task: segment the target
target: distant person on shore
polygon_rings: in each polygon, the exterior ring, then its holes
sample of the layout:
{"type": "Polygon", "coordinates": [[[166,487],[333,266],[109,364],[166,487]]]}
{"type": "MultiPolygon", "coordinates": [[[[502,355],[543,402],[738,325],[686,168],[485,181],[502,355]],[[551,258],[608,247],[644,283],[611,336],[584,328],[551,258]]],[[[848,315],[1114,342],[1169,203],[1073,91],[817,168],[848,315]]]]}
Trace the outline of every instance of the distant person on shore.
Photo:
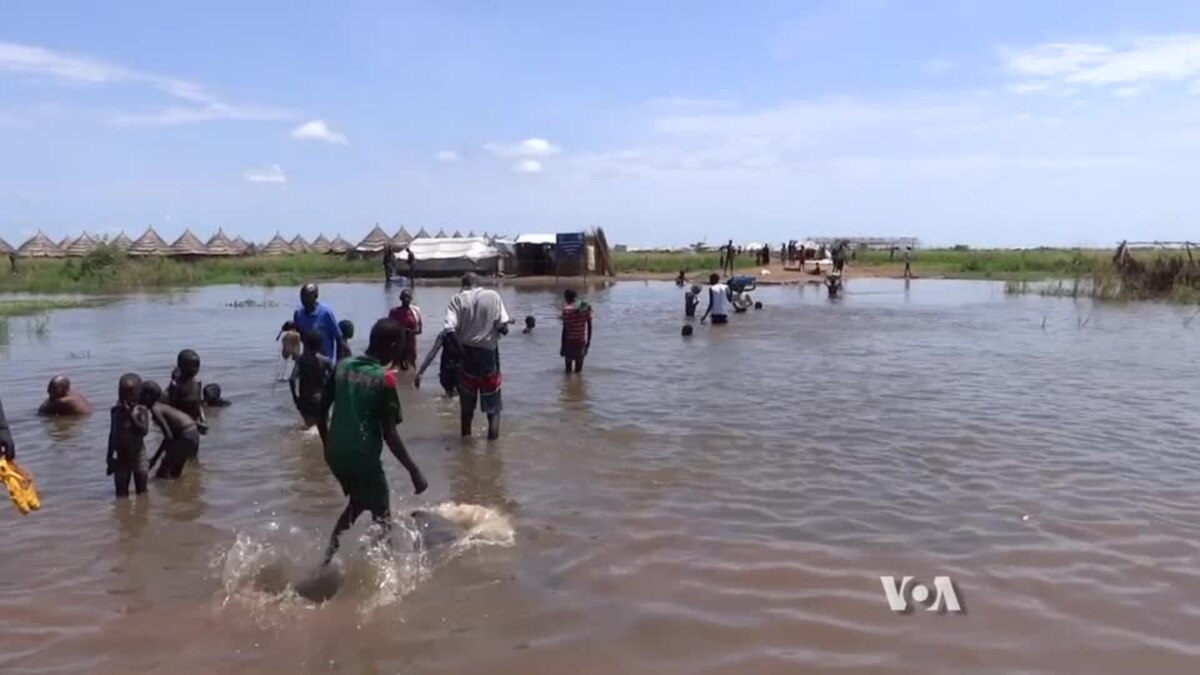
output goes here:
{"type": "Polygon", "coordinates": [[[726,254],[724,264],[722,269],[722,273],[733,274],[735,267],[735,263],[736,249],[731,238],[726,246],[726,254]]]}
{"type": "Polygon", "coordinates": [[[408,275],[409,285],[410,289],[414,284],[415,270],[416,258],[410,246],[406,251],[406,254],[408,266],[408,275]]]}
{"type": "Polygon", "coordinates": [[[720,282],[720,276],[712,273],[709,278],[709,302],[705,313],[701,318],[702,323],[711,315],[713,324],[728,324],[728,306],[732,299],[731,292],[728,286],[720,282]]]}
{"type": "Polygon", "coordinates": [[[832,261],[833,269],[835,274],[841,275],[845,264],[845,243],[840,243],[832,249],[832,261]]]}
{"type": "Polygon", "coordinates": [[[355,331],[355,326],[350,320],[342,320],[338,322],[338,327],[343,337],[342,341],[338,345],[338,361],[352,356],[352,351],[349,342],[354,337],[355,331]]]}
{"type": "Polygon", "coordinates": [[[147,490],[148,468],[145,455],[145,438],[149,430],[150,412],[140,404],[142,381],[138,374],[128,373],[119,378],[118,401],[110,410],[110,429],[106,459],[107,474],[113,476],[116,498],[128,498],[130,479],[134,482],[136,494],[145,494],[147,490]]]}
{"type": "MultiPolygon", "coordinates": [[[[454,397],[457,393],[459,374],[462,362],[461,347],[458,343],[456,334],[451,330],[443,330],[435,339],[434,343],[416,373],[413,385],[419,389],[423,374],[440,351],[441,357],[439,367],[439,382],[447,397],[454,397]]],[[[527,326],[526,333],[530,331],[528,320],[533,317],[527,317],[527,326]]]]}
{"type": "Polygon", "coordinates": [[[502,407],[501,386],[502,381],[498,346],[501,336],[507,335],[510,318],[501,298],[495,290],[479,288],[476,275],[469,273],[462,278],[462,291],[452,298],[447,308],[444,328],[455,332],[462,349],[462,364],[459,376],[459,387],[461,435],[465,437],[471,436],[471,428],[477,403],[488,420],[488,440],[499,438],[502,407]]]}
{"type": "Polygon", "coordinates": [[[427,490],[427,481],[409,455],[397,431],[402,417],[395,372],[388,369],[388,364],[400,358],[403,336],[402,328],[391,319],[381,319],[372,328],[366,353],[340,363],[325,392],[318,427],[323,443],[326,463],[348,498],[348,504],[338,519],[330,538],[325,557],[327,565],[338,551],[340,535],[352,526],[363,511],[368,511],[386,539],[392,529],[389,489],[380,457],[384,443],[409,473],[416,495],[427,490]],[[331,405],[332,415],[327,414],[331,405]]]}
{"type": "Polygon", "coordinates": [[[390,244],[385,244],[382,253],[382,263],[385,280],[385,284],[390,284],[393,275],[395,259],[394,253],[390,244]]]}
{"type": "Polygon", "coordinates": [[[15,251],[10,251],[8,254],[8,259],[10,263],[11,273],[15,275],[18,271],[17,266],[17,261],[18,257],[15,251]]]}
{"type": "Polygon", "coordinates": [[[912,250],[912,246],[906,246],[903,256],[904,264],[904,278],[908,279],[912,278],[911,266],[912,250]]]}
{"type": "Polygon", "coordinates": [[[12,437],[10,428],[4,412],[2,401],[0,401],[0,457],[10,460],[15,459],[15,443],[12,437]]]}
{"type": "Polygon", "coordinates": [[[187,414],[194,420],[201,435],[207,434],[208,426],[203,404],[203,385],[198,379],[201,363],[199,355],[191,349],[184,349],[178,354],[177,361],[178,377],[169,385],[167,395],[167,404],[187,414]]]}
{"type": "Polygon", "coordinates": [[[592,310],[587,301],[579,300],[575,289],[565,289],[564,294],[565,302],[561,316],[563,322],[561,339],[560,356],[564,358],[566,373],[581,373],[585,357],[589,351],[592,338],[592,310]]]}
{"type": "Polygon", "coordinates": [[[65,375],[58,375],[50,380],[47,387],[47,399],[39,406],[38,414],[42,416],[55,417],[78,417],[92,414],[93,410],[92,406],[82,394],[72,390],[70,381],[65,375]]]}
{"type": "Polygon", "coordinates": [[[768,245],[764,244],[762,251],[762,265],[766,266],[770,264],[770,249],[768,245]]]}
{"type": "Polygon", "coordinates": [[[421,334],[423,330],[422,318],[419,308],[412,304],[413,294],[411,289],[405,288],[399,295],[401,305],[390,310],[388,318],[399,324],[403,331],[403,342],[399,361],[396,365],[402,370],[417,369],[417,336],[421,334]]]}
{"type": "Polygon", "coordinates": [[[675,281],[675,282],[678,287],[681,287],[685,285],[687,281],[686,276],[686,271],[681,269],[675,281]]]}
{"type": "Polygon", "coordinates": [[[685,318],[694,318],[699,302],[699,295],[701,290],[698,285],[693,284],[685,294],[685,318]]]}
{"type": "Polygon", "coordinates": [[[228,407],[233,404],[222,397],[222,390],[219,384],[211,383],[204,386],[202,394],[204,406],[208,408],[219,408],[228,407]]]}
{"type": "Polygon", "coordinates": [[[326,387],[334,372],[334,363],[321,352],[322,346],[321,336],[317,331],[312,330],[304,334],[303,338],[305,349],[297,361],[289,385],[294,403],[303,420],[305,428],[311,428],[318,425],[323,412],[322,399],[326,387]]]}
{"type": "Polygon", "coordinates": [[[322,338],[322,352],[336,364],[340,352],[344,351],[344,337],[341,332],[338,322],[331,309],[319,302],[319,287],[313,283],[308,283],[301,289],[300,296],[302,306],[295,311],[293,318],[296,328],[301,334],[314,329],[320,333],[322,338]]]}
{"type": "Polygon", "coordinates": [[[143,383],[139,402],[150,412],[150,417],[161,432],[163,440],[148,465],[148,471],[153,470],[156,464],[162,459],[155,477],[159,479],[177,479],[182,475],[182,471],[188,460],[196,455],[198,451],[200,436],[195,420],[182,411],[161,402],[162,389],[156,382],[149,380],[143,383]]]}

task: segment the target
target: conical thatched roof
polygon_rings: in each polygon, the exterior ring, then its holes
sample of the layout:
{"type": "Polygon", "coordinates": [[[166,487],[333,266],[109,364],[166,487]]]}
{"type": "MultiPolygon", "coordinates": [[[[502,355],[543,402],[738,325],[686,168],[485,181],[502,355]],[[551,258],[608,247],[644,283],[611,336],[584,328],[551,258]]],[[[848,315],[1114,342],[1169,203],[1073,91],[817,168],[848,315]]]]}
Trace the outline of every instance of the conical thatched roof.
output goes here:
{"type": "Polygon", "coordinates": [[[240,235],[231,241],[231,243],[238,254],[246,254],[250,250],[250,246],[240,235]]]}
{"type": "Polygon", "coordinates": [[[354,247],[351,244],[339,235],[330,243],[330,248],[329,252],[335,254],[341,254],[346,253],[354,247]]]}
{"type": "Polygon", "coordinates": [[[324,254],[330,252],[331,246],[329,240],[321,233],[311,244],[309,248],[312,252],[324,254]]]}
{"type": "Polygon", "coordinates": [[[414,238],[420,239],[423,238],[429,238],[430,236],[428,232],[422,227],[419,231],[414,238]]]}
{"type": "Polygon", "coordinates": [[[22,257],[59,258],[65,255],[62,250],[58,248],[56,244],[40,231],[32,237],[18,248],[17,253],[22,257]]]}
{"type": "Polygon", "coordinates": [[[259,249],[258,253],[265,256],[272,256],[287,255],[293,252],[289,243],[277,233],[265,246],[259,249]]]}
{"type": "Polygon", "coordinates": [[[109,241],[109,245],[110,245],[121,251],[128,251],[133,242],[123,231],[118,236],[109,241]]]}
{"type": "Polygon", "coordinates": [[[394,247],[406,248],[413,238],[412,235],[402,226],[396,234],[391,238],[391,242],[394,247]]]}
{"type": "Polygon", "coordinates": [[[463,236],[461,232],[457,230],[451,235],[451,238],[460,239],[458,238],[463,238],[463,236]]]}
{"type": "Polygon", "coordinates": [[[446,234],[444,229],[440,229],[436,235],[433,236],[436,238],[447,238],[447,234],[446,234]]]}
{"type": "Polygon", "coordinates": [[[127,252],[130,256],[163,256],[168,254],[170,248],[166,243],[158,234],[153,227],[149,227],[145,233],[131,244],[127,252]]]}
{"type": "Polygon", "coordinates": [[[212,236],[205,245],[208,255],[215,256],[234,256],[240,253],[237,247],[227,237],[220,228],[217,233],[212,236]]]}
{"type": "Polygon", "coordinates": [[[476,235],[473,230],[471,232],[470,230],[466,236],[469,238],[474,238],[477,236],[476,235]]]}
{"type": "Polygon", "coordinates": [[[185,229],[184,233],[170,246],[170,255],[177,257],[191,257],[206,256],[208,253],[204,243],[195,236],[189,229],[185,229]]]}
{"type": "Polygon", "coordinates": [[[86,255],[97,247],[97,242],[85,232],[63,249],[64,253],[70,257],[82,257],[86,255]]]}
{"type": "Polygon", "coordinates": [[[377,224],[371,231],[355,248],[360,251],[372,252],[381,251],[384,247],[390,243],[390,239],[386,233],[377,224]]]}
{"type": "Polygon", "coordinates": [[[16,251],[2,238],[0,238],[0,254],[7,255],[16,251]]]}
{"type": "Polygon", "coordinates": [[[57,248],[65,252],[66,248],[69,247],[73,240],[69,235],[62,240],[56,244],[57,248]]]}
{"type": "Polygon", "coordinates": [[[302,236],[298,234],[291,241],[289,245],[295,253],[305,253],[311,251],[311,246],[302,236]]]}

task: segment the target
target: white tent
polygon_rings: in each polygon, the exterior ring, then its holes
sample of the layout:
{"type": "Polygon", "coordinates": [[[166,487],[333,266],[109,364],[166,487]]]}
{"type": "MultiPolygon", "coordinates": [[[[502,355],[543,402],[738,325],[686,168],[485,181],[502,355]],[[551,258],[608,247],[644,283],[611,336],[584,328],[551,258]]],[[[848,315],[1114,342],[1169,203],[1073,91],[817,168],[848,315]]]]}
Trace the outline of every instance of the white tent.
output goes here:
{"type": "Polygon", "coordinates": [[[448,275],[475,272],[490,274],[497,273],[502,252],[482,237],[453,239],[447,238],[420,238],[412,240],[408,247],[415,261],[415,272],[424,275],[448,275]]]}
{"type": "Polygon", "coordinates": [[[557,240],[556,234],[550,234],[529,233],[519,235],[514,242],[517,244],[522,244],[555,245],[557,240]]]}

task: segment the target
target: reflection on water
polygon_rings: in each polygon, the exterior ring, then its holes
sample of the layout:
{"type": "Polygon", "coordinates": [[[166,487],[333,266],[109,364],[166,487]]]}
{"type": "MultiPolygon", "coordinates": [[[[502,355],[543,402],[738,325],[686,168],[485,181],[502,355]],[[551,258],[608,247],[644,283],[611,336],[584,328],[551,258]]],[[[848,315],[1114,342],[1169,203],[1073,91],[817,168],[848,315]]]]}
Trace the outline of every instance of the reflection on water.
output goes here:
{"type": "MultiPolygon", "coordinates": [[[[428,494],[414,498],[405,471],[385,456],[397,524],[396,551],[373,548],[365,517],[347,538],[329,601],[316,606],[293,591],[312,570],[345,499],[325,468],[319,441],[303,432],[284,383],[275,335],[296,297],[295,289],[222,288],[131,296],[110,306],[56,312],[41,337],[14,330],[0,356],[0,389],[23,463],[36,474],[44,509],[24,519],[8,513],[0,595],[0,673],[229,672],[676,672],[735,673],[1192,672],[1198,659],[1199,541],[1200,403],[1191,385],[1200,375],[1200,351],[1187,309],[1148,304],[1096,306],[1055,299],[1006,297],[998,283],[852,280],[835,301],[819,286],[761,288],[753,294],[765,307],[682,339],[682,291],[667,283],[622,283],[592,290],[596,337],[582,376],[565,376],[558,352],[560,294],[552,289],[502,289],[513,317],[536,316],[538,329],[504,339],[504,436],[496,443],[458,437],[458,408],[430,379],[420,392],[402,374],[403,438],[432,485],[428,494]],[[116,502],[104,468],[107,414],[123,371],[165,381],[184,346],[202,354],[201,381],[219,383],[234,406],[213,413],[200,458],[176,483],[154,482],[147,498],[116,502]],[[951,576],[969,605],[970,616],[896,615],[887,608],[880,575],[951,576]],[[82,420],[42,420],[33,415],[50,375],[66,372],[100,412],[82,420]],[[416,546],[428,521],[439,527],[433,547],[416,546]],[[248,298],[273,307],[229,307],[248,298]]],[[[359,328],[356,351],[397,294],[377,286],[327,284],[321,298],[359,328]]],[[[453,288],[418,288],[428,347],[453,288]]]]}

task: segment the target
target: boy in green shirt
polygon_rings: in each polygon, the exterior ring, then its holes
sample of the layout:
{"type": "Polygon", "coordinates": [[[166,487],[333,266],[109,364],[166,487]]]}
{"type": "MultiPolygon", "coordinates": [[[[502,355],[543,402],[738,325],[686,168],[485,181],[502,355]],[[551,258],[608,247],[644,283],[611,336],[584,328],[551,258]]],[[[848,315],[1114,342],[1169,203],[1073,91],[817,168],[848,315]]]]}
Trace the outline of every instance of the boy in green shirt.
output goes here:
{"type": "Polygon", "coordinates": [[[375,324],[370,335],[370,343],[365,354],[339,362],[334,375],[327,385],[322,403],[326,411],[332,406],[332,415],[319,415],[317,424],[324,446],[325,460],[350,501],[337,521],[326,552],[326,565],[337,552],[340,534],[350,528],[362,511],[370,511],[373,519],[382,528],[385,538],[391,529],[389,490],[381,460],[382,447],[385,442],[396,458],[409,472],[416,494],[426,491],[427,483],[420,470],[410,457],[395,428],[401,421],[396,375],[388,368],[400,358],[403,328],[391,319],[382,319],[375,324]]]}

